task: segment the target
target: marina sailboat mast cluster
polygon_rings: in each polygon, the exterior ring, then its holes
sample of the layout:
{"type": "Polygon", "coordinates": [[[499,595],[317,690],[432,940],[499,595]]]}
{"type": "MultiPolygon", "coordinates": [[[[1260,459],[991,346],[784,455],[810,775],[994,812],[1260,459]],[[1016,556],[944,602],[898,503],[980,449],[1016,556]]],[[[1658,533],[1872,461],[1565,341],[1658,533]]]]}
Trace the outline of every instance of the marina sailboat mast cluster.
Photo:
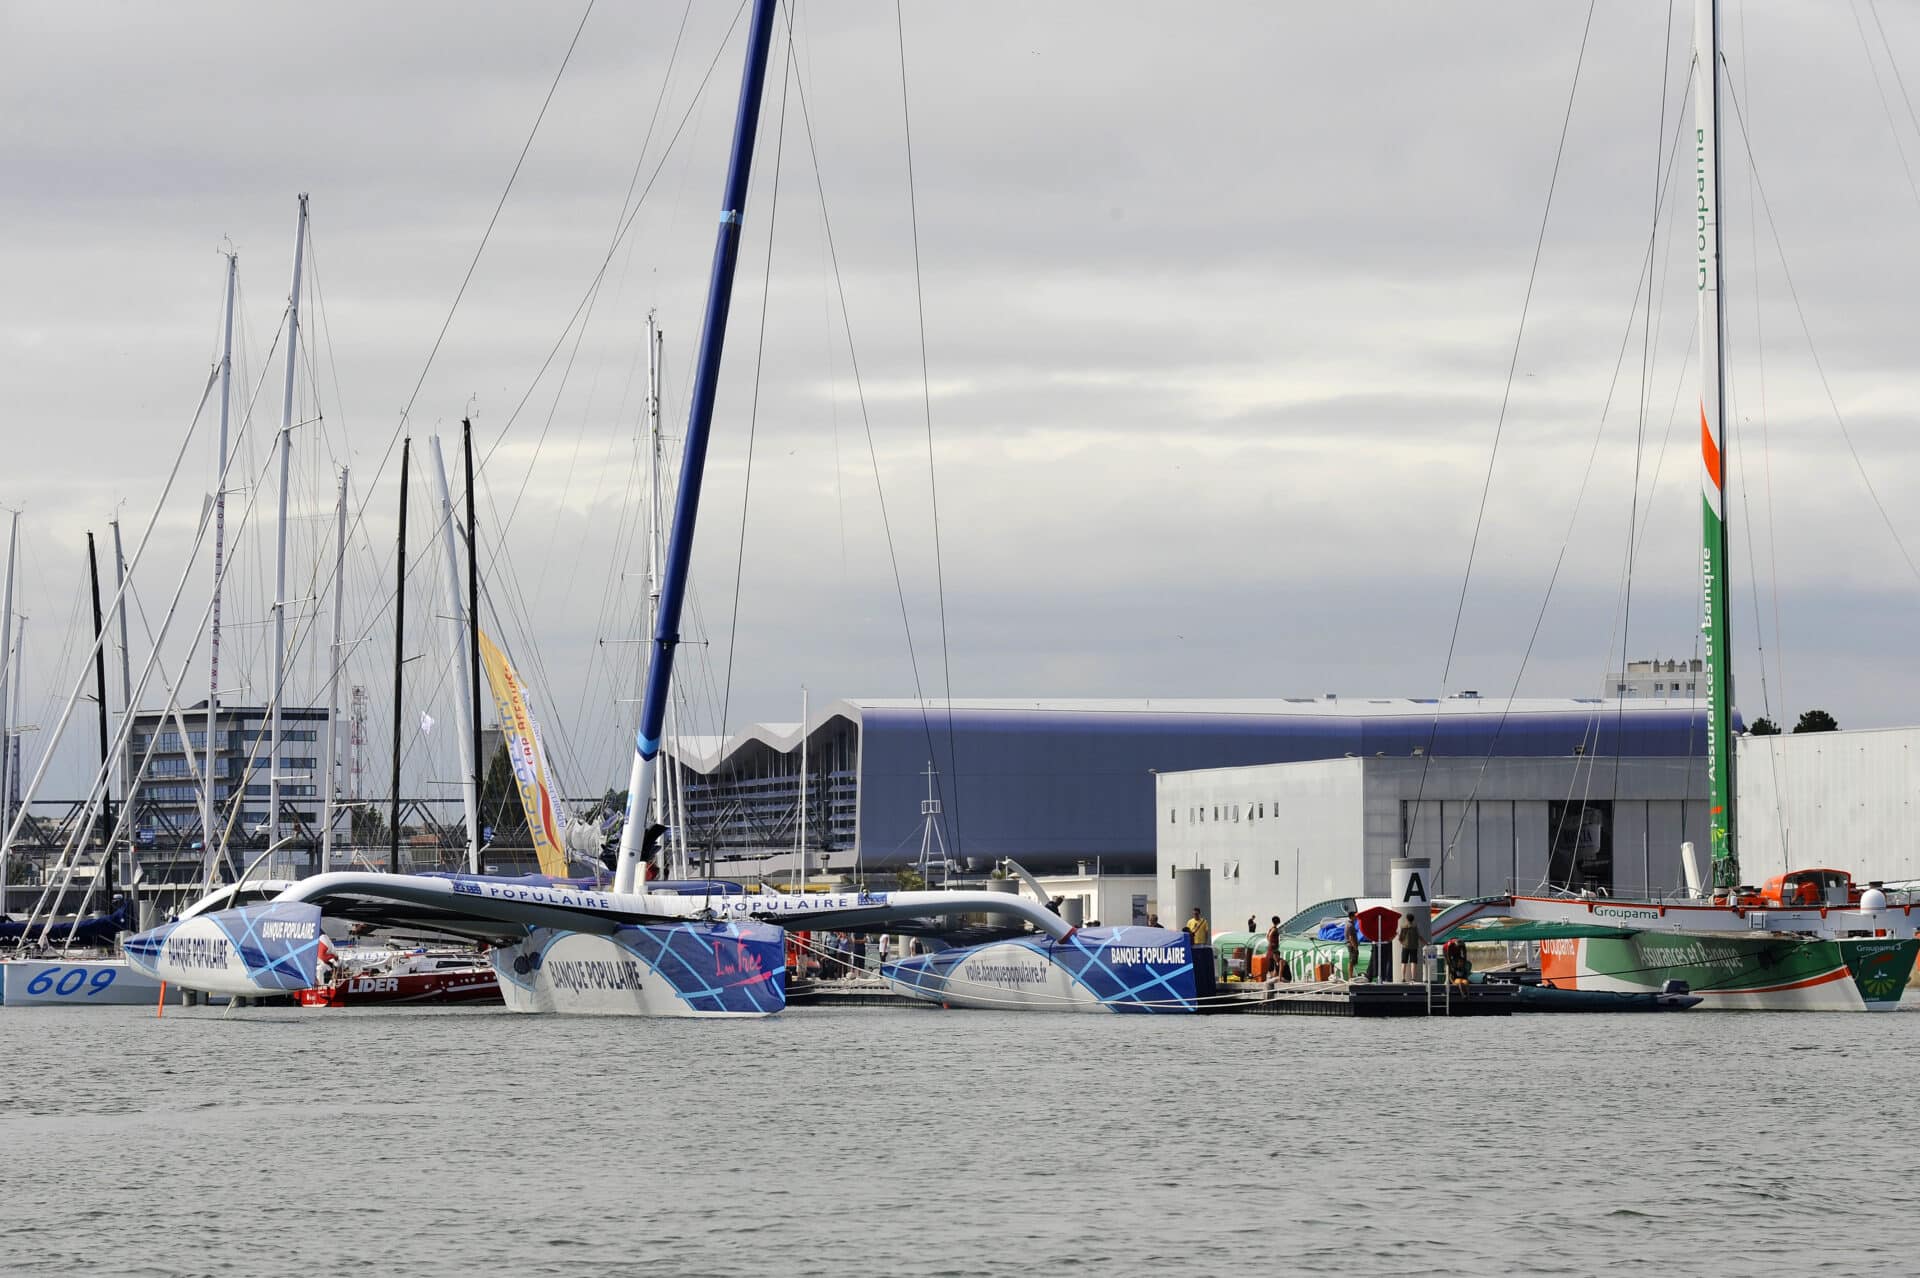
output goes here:
{"type": "Polygon", "coordinates": [[[694,533],[776,6],[774,0],[754,0],[681,468],[613,887],[547,875],[510,879],[477,874],[322,873],[299,882],[262,905],[206,912],[139,934],[126,943],[127,958],[149,976],[208,992],[247,996],[314,986],[326,927],[365,924],[485,942],[506,1005],[517,1011],[674,1016],[762,1016],[785,1006],[784,927],[879,928],[940,915],[965,913],[1009,919],[1012,932],[1030,924],[1037,938],[1019,942],[1059,988],[1059,1001],[1092,1011],[1140,999],[1128,991],[1160,990],[1154,1006],[1191,1009],[1193,969],[1185,934],[1154,928],[1076,929],[1040,902],[996,891],[748,893],[733,885],[690,881],[650,883],[646,865],[657,829],[646,824],[655,791],[675,648],[690,570],[694,533]]]}
{"type": "MultiPolygon", "coordinates": [[[[478,873],[478,743],[463,760],[468,873],[399,874],[397,807],[391,873],[333,872],[329,866],[262,903],[201,912],[135,936],[125,946],[129,961],[150,976],[212,993],[250,996],[311,987],[327,929],[371,927],[485,944],[506,1005],[516,1011],[675,1016],[765,1015],[785,1006],[785,929],[878,930],[964,914],[997,920],[1000,938],[894,963],[892,979],[917,998],[1036,1010],[1195,1010],[1195,950],[1187,933],[1151,926],[1078,928],[1037,900],[1002,891],[772,893],[689,878],[656,878],[663,746],[751,172],[774,32],[775,0],[754,0],[696,357],[677,489],[651,617],[649,655],[613,878],[565,878],[558,837],[540,875],[511,878],[478,873]]],[[[1741,884],[1733,743],[1725,436],[1727,311],[1720,238],[1719,31],[1716,0],[1696,0],[1693,56],[1695,264],[1701,339],[1699,412],[1702,460],[1701,619],[1707,684],[1711,891],[1630,899],[1595,891],[1475,898],[1466,914],[1528,925],[1542,942],[1542,975],[1568,988],[1635,992],[1685,981],[1708,1007],[1798,1010],[1884,1009],[1898,1004],[1920,950],[1911,911],[1834,869],[1788,872],[1758,890],[1741,884]]],[[[435,465],[449,613],[460,617],[455,518],[441,466],[435,465]]],[[[465,608],[467,726],[478,732],[478,586],[470,570],[465,608]]],[[[279,758],[286,597],[284,528],[276,570],[273,759],[279,758]]],[[[284,508],[294,366],[290,352],[278,455],[284,508]]],[[[649,326],[649,414],[658,413],[657,347],[649,326]]],[[[296,250],[289,328],[297,332],[302,254],[296,250]]],[[[468,473],[469,566],[478,557],[468,473]]],[[[272,819],[280,814],[276,767],[272,819]]]]}

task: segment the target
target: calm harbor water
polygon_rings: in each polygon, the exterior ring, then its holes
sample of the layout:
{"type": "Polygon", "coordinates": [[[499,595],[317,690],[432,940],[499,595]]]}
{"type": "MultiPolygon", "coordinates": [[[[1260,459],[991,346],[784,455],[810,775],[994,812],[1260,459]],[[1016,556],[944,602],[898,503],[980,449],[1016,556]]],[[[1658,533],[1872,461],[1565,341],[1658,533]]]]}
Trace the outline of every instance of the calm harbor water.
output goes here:
{"type": "Polygon", "coordinates": [[[602,1274],[953,1275],[1080,1271],[1135,1273],[1592,1274],[1621,1268],[1667,1274],[1908,1274],[1920,1269],[1920,1197],[1913,1132],[1906,1127],[1920,1055],[1920,1012],[1856,1016],[1707,1014],[1402,1022],[1243,1017],[1177,1019],[823,1008],[737,1023],[538,1018],[468,1010],[200,1010],[0,1008],[0,1269],[9,1274],[602,1274]]]}

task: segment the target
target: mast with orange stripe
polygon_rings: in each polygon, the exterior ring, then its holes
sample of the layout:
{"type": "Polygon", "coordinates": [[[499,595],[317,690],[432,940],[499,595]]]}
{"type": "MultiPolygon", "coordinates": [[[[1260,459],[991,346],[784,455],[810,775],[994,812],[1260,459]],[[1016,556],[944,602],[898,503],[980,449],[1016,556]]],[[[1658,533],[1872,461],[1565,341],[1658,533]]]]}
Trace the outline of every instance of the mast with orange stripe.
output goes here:
{"type": "Polygon", "coordinates": [[[1718,0],[1695,0],[1694,95],[1696,116],[1697,278],[1701,359],[1702,543],[1702,627],[1704,672],[1708,695],[1707,748],[1713,888],[1722,893],[1739,883],[1734,802],[1734,755],[1731,726],[1732,679],[1726,568],[1728,539],[1724,493],[1724,415],[1726,376],[1723,356],[1726,313],[1718,232],[1721,168],[1717,129],[1720,90],[1718,0]]]}

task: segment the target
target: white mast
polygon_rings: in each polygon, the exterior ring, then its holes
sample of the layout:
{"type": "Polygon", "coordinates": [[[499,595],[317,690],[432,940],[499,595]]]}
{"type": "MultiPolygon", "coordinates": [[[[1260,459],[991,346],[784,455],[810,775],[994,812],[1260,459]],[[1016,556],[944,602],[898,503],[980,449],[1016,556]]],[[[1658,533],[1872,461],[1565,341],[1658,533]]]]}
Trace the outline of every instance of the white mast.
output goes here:
{"type": "Polygon", "coordinates": [[[464,674],[467,658],[467,619],[461,584],[456,533],[439,436],[430,439],[434,465],[431,471],[440,512],[445,571],[443,578],[449,622],[450,648],[455,670],[462,673],[453,678],[459,710],[458,740],[462,769],[462,796],[468,832],[468,870],[479,873],[479,797],[473,755],[474,717],[470,685],[464,674]]]}
{"type": "MultiPolygon", "coordinates": [[[[10,838],[13,805],[17,806],[21,796],[20,785],[23,751],[20,739],[33,728],[10,723],[9,731],[13,740],[8,754],[9,766],[6,791],[3,797],[8,806],[5,813],[10,838]]],[[[25,629],[29,619],[26,615],[19,615],[17,628],[12,641],[12,671],[9,687],[17,690],[23,685],[22,674],[25,629]]],[[[13,693],[10,706],[17,707],[21,698],[13,693]]]]}
{"type": "Polygon", "coordinates": [[[799,858],[801,874],[801,890],[805,890],[808,874],[809,853],[807,847],[808,749],[808,699],[807,690],[804,684],[802,690],[802,712],[801,727],[798,814],[799,858]]]}
{"type": "Polygon", "coordinates": [[[0,833],[0,918],[6,918],[5,888],[11,853],[11,817],[10,802],[13,783],[13,738],[11,712],[14,695],[14,681],[11,675],[13,645],[13,597],[18,517],[16,510],[11,516],[3,601],[0,601],[0,825],[5,827],[4,833],[0,833]]]}
{"type": "MultiPolygon", "coordinates": [[[[124,850],[120,882],[123,889],[131,889],[136,870],[136,855],[132,832],[135,826],[131,818],[135,799],[131,749],[131,723],[134,713],[128,632],[128,592],[120,526],[117,518],[110,521],[113,539],[120,653],[123,682],[123,716],[128,726],[122,728],[124,741],[118,757],[123,805],[122,821],[128,832],[124,850]]],[[[182,751],[191,763],[191,743],[182,723],[182,751]]]]}
{"type": "MultiPolygon", "coordinates": [[[[647,395],[647,435],[644,480],[647,497],[646,580],[647,598],[644,635],[652,636],[659,600],[661,515],[660,496],[661,456],[660,410],[662,333],[657,324],[655,312],[650,309],[647,319],[648,380],[647,395]]],[[[649,824],[667,824],[672,830],[673,862],[668,871],[669,878],[678,876],[677,864],[682,858],[682,834],[672,800],[673,769],[666,769],[662,787],[655,789],[650,797],[649,824]]]]}
{"type": "Polygon", "coordinates": [[[269,780],[268,846],[278,841],[281,812],[280,788],[282,779],[283,713],[286,650],[285,626],[287,558],[287,518],[291,437],[299,331],[299,305],[304,244],[308,210],[308,196],[304,192],[300,196],[292,285],[289,300],[287,335],[287,358],[279,448],[279,495],[276,546],[273,658],[269,780]]]}
{"type": "Polygon", "coordinates": [[[688,830],[685,816],[684,779],[677,762],[676,748],[680,709],[677,696],[669,699],[666,718],[667,732],[662,744],[663,782],[669,805],[669,824],[673,833],[671,877],[692,877],[691,861],[684,833],[688,830]]]}
{"type": "Polygon", "coordinates": [[[322,765],[324,769],[321,844],[319,872],[331,871],[336,801],[336,723],[339,711],[338,688],[342,657],[344,583],[344,552],[346,540],[348,469],[343,466],[340,472],[336,522],[336,559],[333,584],[334,598],[329,648],[328,709],[322,765]]]}
{"type": "MultiPolygon", "coordinates": [[[[211,883],[215,856],[214,821],[216,794],[217,717],[219,697],[219,671],[221,624],[221,592],[224,569],[224,533],[225,487],[228,456],[234,303],[237,271],[237,253],[228,253],[223,352],[221,364],[221,401],[218,455],[214,493],[213,590],[209,639],[210,643],[209,688],[207,699],[202,804],[203,883],[211,883]]],[[[185,744],[190,750],[190,738],[185,744]]]]}

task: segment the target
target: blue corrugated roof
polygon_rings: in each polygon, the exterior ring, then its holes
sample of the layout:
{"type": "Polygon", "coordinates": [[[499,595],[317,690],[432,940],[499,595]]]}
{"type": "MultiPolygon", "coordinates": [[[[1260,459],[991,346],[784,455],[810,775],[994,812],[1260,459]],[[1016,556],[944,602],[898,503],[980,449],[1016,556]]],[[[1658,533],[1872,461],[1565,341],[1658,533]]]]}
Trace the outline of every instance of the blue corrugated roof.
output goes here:
{"type": "Polygon", "coordinates": [[[942,703],[851,702],[861,724],[860,811],[862,854],[869,861],[911,861],[918,852],[929,759],[939,771],[948,843],[963,855],[1016,857],[1037,866],[1097,855],[1150,866],[1154,849],[1153,773],[1379,754],[1404,757],[1430,747],[1434,756],[1592,756],[1685,757],[1698,753],[1704,740],[1704,707],[1698,703],[1524,702],[1507,711],[1503,702],[1451,699],[1425,706],[1406,698],[1388,702],[1319,701],[1306,713],[1295,703],[1252,703],[1246,710],[1124,707],[1111,702],[1080,710],[1063,703],[997,703],[988,709],[957,702],[950,718],[942,703]]]}

